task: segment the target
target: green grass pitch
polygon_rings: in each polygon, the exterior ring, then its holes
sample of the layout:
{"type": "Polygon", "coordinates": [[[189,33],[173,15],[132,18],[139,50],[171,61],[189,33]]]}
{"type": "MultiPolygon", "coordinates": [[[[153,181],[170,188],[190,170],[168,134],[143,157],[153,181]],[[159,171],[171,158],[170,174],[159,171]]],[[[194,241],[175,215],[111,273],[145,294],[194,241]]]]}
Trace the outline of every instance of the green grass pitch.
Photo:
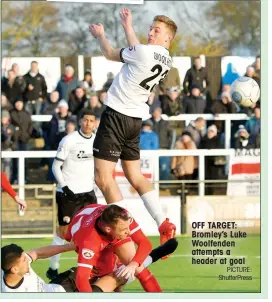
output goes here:
{"type": "MultiPolygon", "coordinates": [[[[229,293],[254,292],[260,292],[260,235],[252,235],[245,238],[235,240],[236,246],[231,249],[232,253],[229,257],[239,259],[239,256],[245,256],[246,261],[245,265],[239,265],[250,267],[252,271],[251,273],[227,273],[227,265],[222,265],[218,264],[212,265],[193,265],[191,253],[192,246],[190,237],[178,237],[179,245],[176,251],[171,257],[164,261],[160,260],[149,267],[158,280],[164,292],[185,292],[189,293],[202,292],[225,292],[229,293]],[[237,275],[252,276],[252,280],[219,280],[219,275],[237,275]]],[[[23,247],[25,251],[35,248],[51,244],[52,239],[45,238],[43,239],[6,239],[2,240],[2,246],[11,243],[15,243],[23,247]]],[[[68,253],[62,254],[60,272],[76,265],[76,255],[73,251],[68,253]]],[[[36,273],[47,281],[45,274],[49,264],[49,260],[43,259],[35,262],[32,266],[36,273]]],[[[125,287],[125,292],[144,292],[137,280],[125,287]]],[[[149,237],[155,248],[159,243],[159,237],[149,237]]]]}

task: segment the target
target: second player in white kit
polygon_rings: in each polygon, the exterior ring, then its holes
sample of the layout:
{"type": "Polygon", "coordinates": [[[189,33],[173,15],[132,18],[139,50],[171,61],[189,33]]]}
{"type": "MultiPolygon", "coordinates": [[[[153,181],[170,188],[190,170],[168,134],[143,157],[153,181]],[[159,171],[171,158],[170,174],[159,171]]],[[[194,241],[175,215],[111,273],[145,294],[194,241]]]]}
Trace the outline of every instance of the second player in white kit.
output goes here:
{"type": "MultiPolygon", "coordinates": [[[[52,244],[56,245],[60,245],[64,243],[64,236],[67,230],[69,224],[76,213],[84,207],[88,205],[98,203],[93,189],[94,181],[93,143],[95,136],[93,132],[95,127],[95,116],[89,110],[85,110],[81,115],[79,121],[80,129],[64,137],[59,145],[52,169],[58,183],[57,188],[56,198],[58,209],[58,216],[59,228],[58,232],[54,238],[52,244]]],[[[60,255],[57,255],[51,258],[50,267],[47,273],[47,277],[52,280],[58,273],[60,255]]]]}

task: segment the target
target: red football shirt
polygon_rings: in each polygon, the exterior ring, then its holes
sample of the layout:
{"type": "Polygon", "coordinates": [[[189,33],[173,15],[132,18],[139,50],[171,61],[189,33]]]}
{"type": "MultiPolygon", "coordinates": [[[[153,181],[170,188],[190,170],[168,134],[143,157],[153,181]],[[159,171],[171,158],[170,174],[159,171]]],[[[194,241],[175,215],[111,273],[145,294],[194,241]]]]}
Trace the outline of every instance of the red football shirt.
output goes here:
{"type": "MultiPolygon", "coordinates": [[[[95,266],[101,251],[110,245],[114,246],[115,245],[122,244],[123,241],[127,243],[127,240],[121,240],[115,239],[111,240],[105,235],[97,230],[95,226],[96,220],[101,216],[103,211],[108,206],[102,205],[91,205],[86,207],[76,214],[69,226],[65,239],[68,241],[73,241],[76,245],[78,249],[77,251],[78,255],[78,265],[76,281],[77,287],[80,292],[91,292],[92,290],[89,281],[93,266],[95,266]]],[[[130,227],[130,235],[127,239],[132,240],[136,243],[138,247],[135,255],[132,261],[136,261],[140,266],[152,250],[152,246],[148,238],[143,233],[135,220],[132,220],[130,227]]]]}

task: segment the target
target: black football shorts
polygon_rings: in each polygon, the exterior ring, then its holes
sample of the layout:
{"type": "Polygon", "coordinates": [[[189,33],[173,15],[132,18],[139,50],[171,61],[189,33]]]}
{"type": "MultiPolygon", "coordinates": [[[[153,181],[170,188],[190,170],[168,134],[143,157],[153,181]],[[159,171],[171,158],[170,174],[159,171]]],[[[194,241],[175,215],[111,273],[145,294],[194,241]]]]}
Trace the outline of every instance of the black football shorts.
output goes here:
{"type": "Polygon", "coordinates": [[[140,151],[139,147],[140,137],[140,132],[142,123],[142,119],[133,117],[127,116],[116,111],[109,107],[106,108],[101,117],[100,124],[97,131],[93,146],[93,156],[96,158],[102,159],[114,162],[117,162],[119,158],[122,160],[140,160],[140,151]]]}

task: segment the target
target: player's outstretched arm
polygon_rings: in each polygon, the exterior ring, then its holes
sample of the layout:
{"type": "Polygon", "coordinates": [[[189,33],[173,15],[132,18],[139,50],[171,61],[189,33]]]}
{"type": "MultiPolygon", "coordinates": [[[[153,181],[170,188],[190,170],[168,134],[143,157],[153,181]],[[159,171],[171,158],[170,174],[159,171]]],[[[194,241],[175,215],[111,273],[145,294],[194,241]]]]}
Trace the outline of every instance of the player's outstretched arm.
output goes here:
{"type": "Polygon", "coordinates": [[[27,252],[26,253],[31,256],[32,260],[34,261],[40,259],[48,258],[58,254],[61,253],[75,250],[76,248],[77,247],[73,244],[64,244],[66,245],[55,246],[57,245],[52,245],[43,247],[27,252]]]}
{"type": "Polygon", "coordinates": [[[132,24],[132,16],[131,11],[127,8],[123,8],[120,13],[120,16],[122,21],[122,25],[124,29],[127,41],[129,46],[134,46],[140,44],[140,43],[134,31],[132,24]]]}
{"type": "Polygon", "coordinates": [[[25,200],[21,200],[17,194],[13,189],[7,177],[3,171],[1,171],[1,185],[2,189],[8,193],[15,201],[16,202],[17,202],[19,206],[21,211],[25,211],[27,207],[27,204],[25,200]]]}
{"type": "Polygon", "coordinates": [[[92,24],[89,26],[89,30],[91,33],[93,37],[97,38],[98,42],[99,42],[100,48],[103,54],[106,58],[107,59],[113,61],[121,62],[120,53],[121,49],[117,49],[113,48],[108,40],[105,35],[103,25],[99,23],[100,24],[92,24]]]}

